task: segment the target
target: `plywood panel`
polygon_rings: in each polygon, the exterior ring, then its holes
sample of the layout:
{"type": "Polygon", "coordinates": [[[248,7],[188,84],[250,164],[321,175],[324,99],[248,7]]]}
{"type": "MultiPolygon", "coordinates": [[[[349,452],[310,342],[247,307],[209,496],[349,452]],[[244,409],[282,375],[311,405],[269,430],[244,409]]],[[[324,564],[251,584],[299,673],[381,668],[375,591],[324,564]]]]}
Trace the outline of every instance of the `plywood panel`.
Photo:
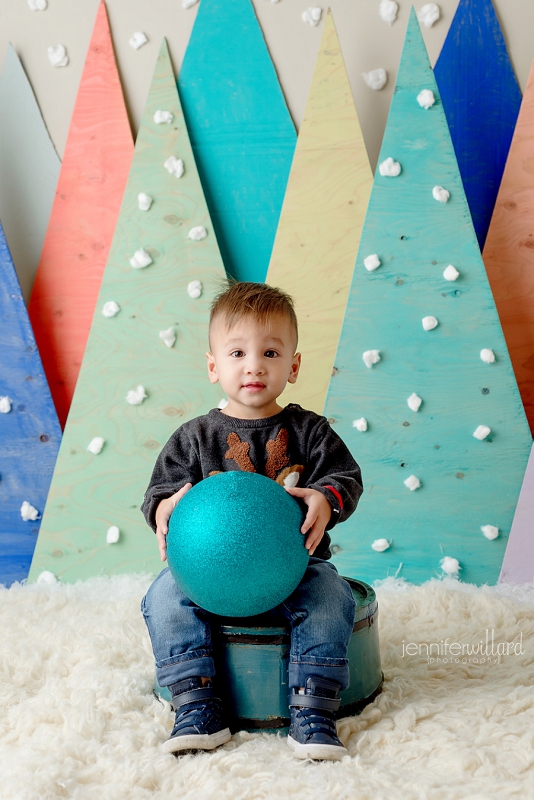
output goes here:
{"type": "Polygon", "coordinates": [[[90,334],[63,439],[30,575],[32,581],[46,568],[67,582],[94,575],[134,571],[156,571],[161,567],[155,539],[139,510],[156,458],[167,439],[181,423],[218,405],[219,389],[208,383],[205,358],[210,300],[217,283],[225,274],[201,187],[181,109],[167,45],[163,42],[138,136],[120,214],[101,285],[90,334]],[[134,270],[129,261],[141,247],[151,255],[151,265],[134,270]],[[183,160],[185,172],[180,179],[169,173],[163,164],[171,156],[183,160]],[[125,395],[139,385],[144,387],[148,397],[139,405],[128,405],[125,395]],[[173,326],[177,337],[174,347],[168,348],[159,337],[159,332],[173,326]],[[199,299],[191,299],[186,288],[191,280],[200,280],[205,288],[199,299]],[[87,445],[96,436],[104,437],[105,445],[99,456],[87,452],[87,445]],[[105,302],[114,301],[121,307],[117,316],[106,318],[100,313],[105,302]],[[114,524],[120,528],[120,541],[112,546],[106,543],[107,528],[114,524]],[[208,236],[200,242],[187,238],[190,229],[204,225],[208,236]],[[148,211],[139,210],[138,195],[142,191],[154,199],[148,211]],[[172,123],[158,124],[154,121],[156,111],[172,112],[172,123]]]}
{"type": "Polygon", "coordinates": [[[29,305],[30,316],[60,421],[64,427],[79,372],[104,269],[120,207],[133,152],[133,142],[114,55],[105,3],[101,2],[99,7],[73,114],[50,220],[29,305]]]}
{"type": "Polygon", "coordinates": [[[0,397],[11,399],[0,415],[0,584],[9,585],[27,578],[61,438],[61,431],[35,341],[22,294],[2,227],[0,226],[0,363],[0,397]],[[40,513],[36,520],[23,521],[20,509],[25,500],[40,513]]]}
{"type": "Polygon", "coordinates": [[[212,220],[227,271],[239,280],[264,282],[266,275],[296,141],[296,133],[279,84],[278,79],[250,0],[202,0],[197,15],[178,80],[186,120],[212,220]]]}
{"type": "Polygon", "coordinates": [[[532,440],[474,231],[441,101],[413,9],[379,162],[391,158],[402,167],[397,178],[376,173],[337,355],[325,411],[361,466],[365,491],[357,511],[346,523],[334,529],[335,562],[342,573],[370,582],[394,574],[416,583],[444,574],[439,563],[444,556],[459,560],[461,580],[478,584],[497,582],[532,440]],[[422,89],[434,92],[435,104],[426,111],[416,100],[422,89]],[[370,273],[362,266],[362,257],[376,253],[382,264],[370,273]],[[367,369],[362,357],[364,351],[379,350],[381,361],[367,369]],[[435,201],[432,190],[439,185],[451,194],[447,203],[435,201]],[[490,542],[480,529],[488,524],[499,528],[499,536],[490,542]],[[419,411],[413,412],[406,402],[413,392],[423,400],[419,411]],[[391,542],[389,549],[375,553],[371,543],[383,537],[391,542]],[[482,442],[472,435],[481,424],[490,427],[490,434],[482,442]],[[451,264],[460,272],[456,281],[447,281],[442,273],[451,264]],[[436,328],[425,331],[421,321],[429,315],[439,320],[436,328]],[[421,487],[411,492],[403,482],[412,475],[419,479],[421,487]],[[492,349],[495,363],[484,363],[479,356],[482,349],[492,349]],[[360,432],[352,423],[363,417],[368,421],[368,431],[360,432]]]}
{"type": "Polygon", "coordinates": [[[502,566],[499,582],[514,584],[530,583],[534,582],[534,446],[527,467],[502,566]]]}
{"type": "Polygon", "coordinates": [[[521,93],[511,64],[503,34],[491,0],[460,0],[448,34],[434,69],[480,248],[483,248],[521,102],[521,93]]]}
{"type": "Polygon", "coordinates": [[[303,122],[301,127],[267,278],[268,283],[282,288],[294,298],[299,324],[299,349],[303,354],[303,362],[298,381],[284,392],[281,402],[295,402],[322,414],[343,318],[364,219],[372,185],[372,174],[333,18],[330,10],[326,17],[323,34],[303,122]]]}
{"type": "Polygon", "coordinates": [[[2,111],[2,121],[0,127],[0,216],[24,296],[28,303],[43,244],[52,206],[61,163],[48,132],[30,84],[13,46],[9,45],[0,81],[0,107],[2,111]]]}
{"type": "Polygon", "coordinates": [[[487,237],[483,253],[483,257],[528,419],[534,432],[534,67],[530,74],[487,237]]]}

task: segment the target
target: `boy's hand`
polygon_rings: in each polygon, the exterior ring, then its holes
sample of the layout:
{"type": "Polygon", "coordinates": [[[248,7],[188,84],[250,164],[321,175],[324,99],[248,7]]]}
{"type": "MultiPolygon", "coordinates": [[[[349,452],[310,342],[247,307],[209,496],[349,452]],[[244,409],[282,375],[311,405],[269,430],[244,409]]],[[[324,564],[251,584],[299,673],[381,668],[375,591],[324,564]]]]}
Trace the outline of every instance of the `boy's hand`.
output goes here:
{"type": "Polygon", "coordinates": [[[284,487],[288,493],[295,497],[301,498],[309,508],[307,514],[300,531],[304,534],[308,533],[306,540],[305,546],[309,551],[309,556],[313,555],[324,534],[325,528],[331,517],[331,508],[330,504],[324,495],[320,492],[314,489],[293,487],[284,487]]]}
{"type": "Polygon", "coordinates": [[[192,483],[186,483],[180,490],[170,497],[163,500],[158,504],[155,516],[157,528],[156,535],[162,563],[166,560],[166,538],[168,531],[168,523],[171,515],[176,505],[179,501],[192,487],[192,483]]]}

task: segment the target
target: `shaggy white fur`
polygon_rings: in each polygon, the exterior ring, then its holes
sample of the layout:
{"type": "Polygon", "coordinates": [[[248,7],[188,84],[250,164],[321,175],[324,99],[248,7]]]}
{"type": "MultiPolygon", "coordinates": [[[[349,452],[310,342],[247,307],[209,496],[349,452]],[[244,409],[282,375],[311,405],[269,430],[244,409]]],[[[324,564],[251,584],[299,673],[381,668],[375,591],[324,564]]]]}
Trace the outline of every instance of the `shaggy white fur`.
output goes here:
{"type": "Polygon", "coordinates": [[[147,576],[99,577],[76,585],[17,585],[0,591],[0,794],[3,800],[44,800],[55,798],[82,800],[136,800],[172,798],[248,800],[263,798],[380,800],[393,798],[438,800],[531,797],[534,779],[534,587],[477,587],[446,578],[415,586],[393,578],[377,583],[384,691],[360,716],[340,721],[339,732],[351,755],[339,763],[314,763],[295,760],[282,736],[240,733],[218,751],[176,758],[159,751],[173,724],[169,706],[152,695],[153,656],[138,604],[151,579],[147,576]],[[502,656],[499,663],[428,663],[425,655],[406,655],[407,645],[430,645],[450,636],[450,642],[475,644],[486,636],[485,630],[494,631],[494,643],[521,642],[524,653],[502,656]]]}

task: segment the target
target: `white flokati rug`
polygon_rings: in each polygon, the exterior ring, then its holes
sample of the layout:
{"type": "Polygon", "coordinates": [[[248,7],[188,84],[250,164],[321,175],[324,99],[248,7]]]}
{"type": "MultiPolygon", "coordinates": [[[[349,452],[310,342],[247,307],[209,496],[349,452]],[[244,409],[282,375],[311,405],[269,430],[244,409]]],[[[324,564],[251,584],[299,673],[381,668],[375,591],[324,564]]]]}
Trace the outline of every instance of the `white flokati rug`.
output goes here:
{"type": "Polygon", "coordinates": [[[151,580],[146,576],[99,577],[77,585],[17,585],[0,591],[0,797],[4,800],[44,800],[51,798],[126,800],[185,798],[245,800],[263,798],[380,800],[394,798],[436,800],[534,797],[534,586],[477,588],[448,578],[414,586],[392,578],[377,584],[384,691],[360,716],[341,721],[339,728],[351,756],[338,763],[315,763],[295,760],[282,736],[239,733],[225,746],[210,754],[186,755],[177,759],[158,750],[173,725],[170,707],[152,695],[153,658],[139,603],[151,580]],[[488,659],[429,664],[423,650],[448,638],[450,643],[475,645],[486,637],[493,629],[494,651],[508,649],[510,654],[488,659]]]}

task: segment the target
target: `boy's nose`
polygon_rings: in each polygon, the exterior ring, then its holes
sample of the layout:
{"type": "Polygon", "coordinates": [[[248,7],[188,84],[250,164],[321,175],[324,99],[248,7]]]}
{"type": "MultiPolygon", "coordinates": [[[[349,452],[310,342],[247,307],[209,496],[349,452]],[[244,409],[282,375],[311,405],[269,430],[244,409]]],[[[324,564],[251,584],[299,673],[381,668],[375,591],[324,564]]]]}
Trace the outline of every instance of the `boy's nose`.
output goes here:
{"type": "Polygon", "coordinates": [[[261,359],[257,358],[252,358],[247,361],[246,368],[246,372],[252,374],[258,375],[259,374],[263,374],[264,370],[264,367],[261,359]]]}

